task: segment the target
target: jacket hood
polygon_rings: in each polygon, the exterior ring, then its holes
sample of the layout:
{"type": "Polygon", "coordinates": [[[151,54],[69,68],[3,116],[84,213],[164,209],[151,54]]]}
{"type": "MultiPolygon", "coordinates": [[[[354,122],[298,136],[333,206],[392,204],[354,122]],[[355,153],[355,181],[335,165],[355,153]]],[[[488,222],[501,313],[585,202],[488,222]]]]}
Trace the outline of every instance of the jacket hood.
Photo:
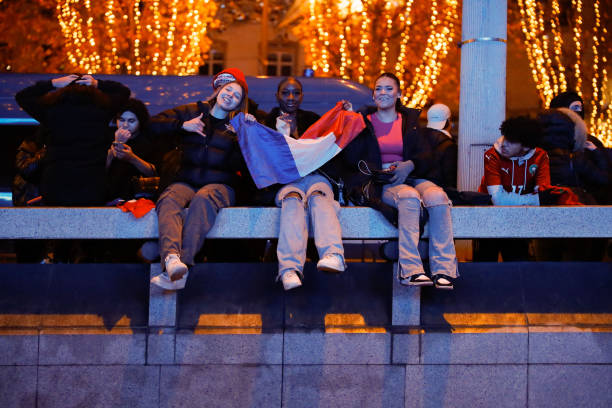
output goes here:
{"type": "Polygon", "coordinates": [[[587,131],[586,124],[582,118],[575,112],[567,108],[560,107],[556,109],[565,114],[571,119],[574,124],[574,138],[575,142],[573,151],[583,151],[587,138],[587,131]]]}
{"type": "Polygon", "coordinates": [[[587,134],[586,125],[579,115],[567,108],[557,108],[545,111],[539,115],[539,120],[543,128],[544,132],[541,145],[545,150],[560,149],[574,152],[583,150],[586,140],[587,134]]]}

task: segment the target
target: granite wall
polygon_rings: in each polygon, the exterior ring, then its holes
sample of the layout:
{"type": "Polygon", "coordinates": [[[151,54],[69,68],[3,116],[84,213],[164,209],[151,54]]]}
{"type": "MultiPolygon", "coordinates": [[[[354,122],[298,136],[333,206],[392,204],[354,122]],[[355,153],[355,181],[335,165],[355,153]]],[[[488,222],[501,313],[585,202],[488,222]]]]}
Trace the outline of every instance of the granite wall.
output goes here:
{"type": "Polygon", "coordinates": [[[303,288],[285,294],[274,280],[275,264],[202,264],[191,273],[187,288],[179,295],[176,327],[148,327],[148,268],[144,265],[0,265],[0,407],[481,407],[612,407],[612,263],[462,263],[455,291],[422,290],[421,325],[413,327],[391,327],[391,276],[390,263],[351,263],[346,273],[340,276],[321,275],[309,263],[303,288]]]}

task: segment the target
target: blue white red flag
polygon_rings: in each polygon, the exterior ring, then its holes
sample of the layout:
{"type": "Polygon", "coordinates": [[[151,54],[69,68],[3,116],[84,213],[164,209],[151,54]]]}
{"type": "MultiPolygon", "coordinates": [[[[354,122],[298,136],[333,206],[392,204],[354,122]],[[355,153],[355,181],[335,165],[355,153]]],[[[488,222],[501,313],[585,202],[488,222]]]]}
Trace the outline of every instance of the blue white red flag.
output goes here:
{"type": "Polygon", "coordinates": [[[316,170],[322,166],[336,155],[366,127],[363,118],[360,114],[342,109],[342,102],[338,102],[334,108],[325,114],[307,130],[301,138],[296,140],[289,136],[255,122],[249,122],[245,120],[244,114],[240,113],[231,120],[231,124],[236,131],[240,147],[253,180],[258,188],[263,188],[276,183],[286,184],[305,176],[316,170]]]}

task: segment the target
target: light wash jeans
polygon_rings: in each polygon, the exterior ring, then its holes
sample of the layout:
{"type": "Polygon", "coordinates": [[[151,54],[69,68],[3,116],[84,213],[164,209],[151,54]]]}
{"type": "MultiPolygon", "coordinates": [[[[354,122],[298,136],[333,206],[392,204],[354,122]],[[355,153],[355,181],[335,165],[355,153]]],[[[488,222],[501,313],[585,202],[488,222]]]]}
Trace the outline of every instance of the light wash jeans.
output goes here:
{"type": "Polygon", "coordinates": [[[157,202],[156,209],[158,216],[160,256],[163,269],[166,256],[171,253],[178,254],[182,262],[190,266],[194,265],[194,257],[202,247],[207,234],[213,226],[218,212],[222,208],[233,205],[235,201],[234,189],[224,184],[208,184],[197,190],[186,183],[173,183],[163,192],[157,202]]]}
{"type": "Polygon", "coordinates": [[[419,219],[422,202],[429,215],[429,262],[432,275],[442,274],[454,278],[458,276],[456,255],[453,237],[451,216],[450,211],[451,203],[443,189],[430,181],[419,179],[414,182],[414,187],[405,184],[384,186],[382,199],[385,203],[398,209],[398,233],[400,277],[406,278],[416,274],[424,273],[421,257],[418,250],[419,236],[419,219]]]}
{"type": "Polygon", "coordinates": [[[310,174],[281,188],[276,197],[276,204],[281,208],[280,227],[277,254],[279,262],[279,271],[277,279],[285,272],[291,270],[296,271],[303,279],[303,268],[306,258],[306,251],[308,235],[308,217],[310,218],[316,247],[320,258],[330,254],[337,254],[344,258],[341,228],[337,214],[340,208],[339,203],[335,201],[332,189],[327,179],[319,174],[310,174]],[[291,193],[297,193],[300,198],[286,196],[291,193]]]}

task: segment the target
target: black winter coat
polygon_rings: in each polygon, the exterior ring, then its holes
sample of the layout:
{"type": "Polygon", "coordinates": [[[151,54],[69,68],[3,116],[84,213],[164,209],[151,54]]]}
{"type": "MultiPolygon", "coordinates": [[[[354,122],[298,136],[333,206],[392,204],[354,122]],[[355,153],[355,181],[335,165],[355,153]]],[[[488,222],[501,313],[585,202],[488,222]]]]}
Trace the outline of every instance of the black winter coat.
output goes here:
{"type": "Polygon", "coordinates": [[[97,88],[75,84],[56,90],[50,80],[39,82],[17,93],[16,98],[18,104],[29,114],[41,123],[47,131],[43,142],[47,147],[47,152],[42,164],[41,191],[45,205],[101,205],[105,203],[105,165],[108,146],[108,124],[116,114],[116,110],[129,98],[130,90],[118,82],[99,80],[97,88]]]}
{"type": "MultiPolygon", "coordinates": [[[[133,178],[144,176],[135,166],[126,161],[114,159],[107,170],[108,196],[108,201],[118,198],[126,200],[134,198],[137,192],[134,188],[133,178]]],[[[157,170],[160,165],[162,152],[148,132],[145,130],[139,132],[136,136],[130,139],[125,143],[131,148],[134,154],[144,161],[154,165],[157,170]]],[[[114,128],[112,134],[114,135],[114,128]]]]}
{"type": "Polygon", "coordinates": [[[455,141],[439,130],[430,128],[419,128],[419,139],[422,144],[417,155],[417,160],[420,164],[420,168],[416,168],[410,176],[412,177],[426,179],[443,188],[450,187],[456,188],[457,180],[457,169],[458,147],[455,141]]]}
{"type": "MultiPolygon", "coordinates": [[[[377,112],[375,107],[369,107],[359,113],[363,115],[366,127],[342,152],[340,161],[343,167],[343,177],[349,198],[357,205],[369,206],[382,212],[389,221],[397,225],[397,214],[394,208],[382,203],[382,184],[372,184],[370,189],[365,190],[364,186],[369,182],[370,176],[361,173],[358,166],[361,160],[365,161],[370,169],[381,169],[382,161],[380,149],[372,123],[367,119],[367,115],[377,112]]],[[[418,129],[418,118],[421,110],[403,107],[397,112],[402,115],[403,161],[412,160],[415,165],[414,174],[426,173],[430,167],[424,154],[423,145],[420,141],[421,135],[418,129]]]]}
{"type": "Polygon", "coordinates": [[[151,129],[154,134],[176,138],[177,151],[179,155],[176,172],[171,178],[171,182],[184,182],[197,189],[209,184],[219,183],[228,185],[235,188],[239,181],[238,171],[244,171],[246,167],[238,143],[236,134],[228,128],[228,119],[220,120],[210,117],[210,106],[204,102],[198,102],[177,107],[163,112],[151,118],[151,129]],[[185,131],[182,127],[183,123],[196,117],[203,113],[204,132],[207,137],[203,137],[197,133],[185,131]]]}
{"type": "Polygon", "coordinates": [[[583,189],[588,185],[604,185],[608,182],[607,165],[605,152],[599,149],[588,152],[588,158],[583,146],[586,139],[586,134],[580,134],[581,130],[569,116],[558,110],[550,110],[540,114],[539,119],[544,131],[541,147],[548,152],[550,163],[551,184],[558,186],[577,187],[583,189]]]}
{"type": "MultiPolygon", "coordinates": [[[[296,113],[297,125],[297,131],[300,136],[313,124],[321,117],[314,112],[298,109],[296,113]]],[[[276,129],[276,119],[281,115],[281,111],[279,107],[274,107],[266,117],[263,124],[269,128],[276,129]]]]}

